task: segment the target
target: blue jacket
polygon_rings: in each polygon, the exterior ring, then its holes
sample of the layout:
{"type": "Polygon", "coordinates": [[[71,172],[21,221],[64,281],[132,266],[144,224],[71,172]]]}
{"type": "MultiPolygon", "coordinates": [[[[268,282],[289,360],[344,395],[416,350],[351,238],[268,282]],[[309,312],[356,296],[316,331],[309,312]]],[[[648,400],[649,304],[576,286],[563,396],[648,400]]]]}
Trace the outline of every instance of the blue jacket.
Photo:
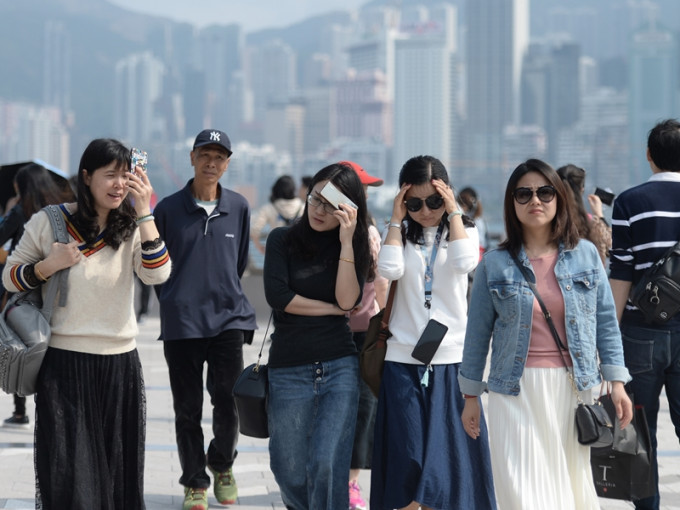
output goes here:
{"type": "Polygon", "coordinates": [[[191,193],[191,179],[184,188],[160,201],[154,210],[155,222],[173,261],[172,276],[162,285],[156,288],[160,306],[161,332],[160,339],[166,340],[214,337],[226,330],[238,329],[250,332],[257,329],[254,310],[243,291],[240,279],[246,269],[248,261],[250,214],[248,203],[242,195],[222,187],[218,204],[210,216],[195,201],[191,193]]]}
{"type": "MultiPolygon", "coordinates": [[[[516,396],[520,390],[520,381],[529,351],[534,295],[507,250],[496,249],[486,253],[477,268],[474,278],[459,381],[461,392],[477,396],[488,388],[482,380],[491,338],[492,344],[488,390],[516,396]]],[[[573,363],[574,376],[579,390],[588,389],[601,382],[597,354],[600,358],[602,374],[607,381],[630,381],[630,375],[624,365],[622,341],[616,316],[615,305],[605,270],[594,245],[588,241],[581,241],[574,249],[566,250],[561,246],[554,271],[565,302],[565,317],[568,347],[573,363]]],[[[534,274],[523,247],[518,258],[534,274]]]]}

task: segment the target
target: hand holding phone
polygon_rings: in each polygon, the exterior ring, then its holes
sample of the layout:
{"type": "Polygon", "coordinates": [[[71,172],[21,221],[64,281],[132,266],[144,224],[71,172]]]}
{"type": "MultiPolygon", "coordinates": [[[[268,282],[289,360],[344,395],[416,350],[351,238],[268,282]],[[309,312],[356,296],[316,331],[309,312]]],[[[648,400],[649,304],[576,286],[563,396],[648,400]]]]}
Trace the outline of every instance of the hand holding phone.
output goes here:
{"type": "Polygon", "coordinates": [[[359,209],[357,205],[339,190],[329,181],[321,190],[319,193],[322,197],[337,209],[340,209],[340,204],[345,204],[350,206],[355,209],[359,209]]]}
{"type": "Polygon", "coordinates": [[[597,187],[594,192],[595,195],[599,197],[602,203],[606,205],[611,206],[615,197],[615,194],[607,191],[601,188],[597,187]]]}
{"type": "Polygon", "coordinates": [[[131,148],[131,165],[130,172],[135,174],[137,165],[141,167],[145,173],[147,170],[148,157],[147,152],[141,150],[137,148],[131,148]]]}

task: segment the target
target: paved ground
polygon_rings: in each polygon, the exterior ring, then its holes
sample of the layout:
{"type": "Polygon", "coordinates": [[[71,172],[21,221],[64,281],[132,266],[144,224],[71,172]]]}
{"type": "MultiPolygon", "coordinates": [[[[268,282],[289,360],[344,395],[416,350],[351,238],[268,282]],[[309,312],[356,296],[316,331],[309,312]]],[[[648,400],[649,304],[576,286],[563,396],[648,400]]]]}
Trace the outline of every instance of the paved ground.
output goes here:
{"type": "MultiPolygon", "coordinates": [[[[180,509],[182,501],[182,488],[179,483],[179,462],[175,443],[172,404],[166,367],[160,343],[156,339],[159,328],[155,303],[153,303],[151,317],[141,325],[138,343],[144,370],[148,401],[145,488],[147,510],[180,509]]],[[[0,427],[0,509],[34,509],[34,480],[32,450],[32,429],[10,429],[0,427]]],[[[239,456],[234,469],[239,488],[239,503],[234,506],[243,510],[283,509],[279,491],[269,467],[267,440],[255,439],[242,436],[239,442],[239,456]]],[[[660,418],[659,443],[659,458],[663,509],[680,509],[680,449],[671,424],[667,407],[664,402],[660,418]]],[[[261,279],[253,275],[244,281],[246,291],[257,309],[260,327],[253,346],[246,346],[246,364],[255,361],[269,313],[261,293],[261,279]]],[[[12,397],[2,394],[0,398],[0,419],[8,417],[12,411],[12,397]]],[[[632,508],[631,503],[601,499],[601,508],[607,510],[632,508]]],[[[209,407],[204,405],[204,428],[206,439],[211,437],[211,421],[209,407]]],[[[368,496],[369,473],[363,471],[360,481],[368,496]]],[[[210,509],[223,508],[210,494],[210,509]]],[[[29,398],[28,406],[29,416],[35,411],[33,401],[29,398]]]]}

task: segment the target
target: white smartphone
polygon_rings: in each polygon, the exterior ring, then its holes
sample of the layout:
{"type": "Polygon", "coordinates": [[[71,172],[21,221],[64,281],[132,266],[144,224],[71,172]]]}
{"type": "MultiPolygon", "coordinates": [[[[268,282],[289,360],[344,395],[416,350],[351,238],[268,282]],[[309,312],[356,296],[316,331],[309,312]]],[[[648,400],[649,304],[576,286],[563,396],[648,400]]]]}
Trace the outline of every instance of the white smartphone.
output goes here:
{"type": "Polygon", "coordinates": [[[329,181],[322,189],[320,193],[321,196],[337,209],[340,209],[339,205],[342,203],[350,206],[354,208],[354,209],[358,209],[358,206],[345,195],[340,191],[329,181]]]}

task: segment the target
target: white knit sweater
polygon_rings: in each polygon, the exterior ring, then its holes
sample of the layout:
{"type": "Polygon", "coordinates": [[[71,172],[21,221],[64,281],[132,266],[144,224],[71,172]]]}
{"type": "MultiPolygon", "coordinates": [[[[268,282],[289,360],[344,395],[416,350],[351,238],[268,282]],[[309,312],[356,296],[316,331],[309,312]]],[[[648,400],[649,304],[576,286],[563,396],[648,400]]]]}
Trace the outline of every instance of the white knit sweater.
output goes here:
{"type": "MultiPolygon", "coordinates": [[[[476,267],[479,259],[479,244],[477,228],[466,228],[469,239],[446,241],[449,232],[445,229],[434,264],[431,309],[424,307],[424,277],[426,261],[419,247],[407,241],[405,247],[384,245],[380,251],[378,269],[381,275],[390,280],[398,280],[398,284],[388,327],[393,335],[388,341],[386,360],[412,364],[423,364],[410,355],[430,318],[438,320],[449,328],[433,359],[431,364],[447,364],[461,362],[467,318],[467,307],[466,294],[468,282],[468,273],[476,267]]],[[[428,262],[437,227],[424,229],[428,262]]]]}
{"type": "MultiPolygon", "coordinates": [[[[68,297],[65,308],[55,303],[51,320],[52,332],[50,347],[80,352],[106,355],[123,353],[134,349],[136,345],[135,338],[138,332],[134,309],[134,272],[147,284],[161,284],[170,276],[171,264],[164,246],[143,252],[146,260],[143,264],[139,229],[115,251],[107,244],[97,251],[81,248],[83,255],[78,263],[70,268],[68,276],[68,297]]],[[[11,292],[24,290],[16,277],[23,265],[36,263],[46,257],[50,250],[54,239],[47,213],[41,211],[35,214],[26,224],[24,233],[18,245],[9,257],[2,274],[3,285],[11,292]]],[[[70,240],[75,240],[71,229],[70,240]]]]}

